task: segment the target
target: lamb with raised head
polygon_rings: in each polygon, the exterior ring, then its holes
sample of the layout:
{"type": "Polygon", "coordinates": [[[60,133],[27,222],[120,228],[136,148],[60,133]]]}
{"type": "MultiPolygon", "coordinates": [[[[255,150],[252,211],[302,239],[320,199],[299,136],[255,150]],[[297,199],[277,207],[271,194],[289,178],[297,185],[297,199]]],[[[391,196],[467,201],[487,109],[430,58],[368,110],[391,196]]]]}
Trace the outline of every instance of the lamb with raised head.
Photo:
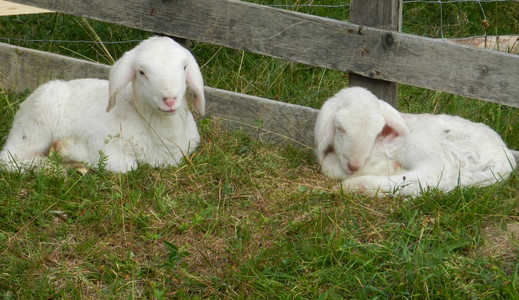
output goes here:
{"type": "Polygon", "coordinates": [[[190,52],[168,37],[151,37],[123,55],[110,69],[109,80],[91,79],[79,79],[68,81],[51,81],[37,88],[21,105],[15,116],[13,126],[0,153],[0,168],[2,164],[9,170],[22,170],[36,166],[45,161],[52,147],[67,162],[83,163],[96,169],[101,159],[109,171],[124,172],[137,169],[139,164],[147,163],[155,167],[166,166],[176,166],[181,163],[184,156],[192,153],[200,143],[200,138],[195,121],[186,101],[186,89],[189,88],[194,94],[193,102],[196,109],[202,116],[205,111],[205,101],[203,87],[203,79],[196,60],[190,52]]]}
{"type": "Polygon", "coordinates": [[[370,195],[382,195],[388,193],[416,196],[428,188],[436,188],[448,192],[458,186],[487,186],[507,178],[517,165],[512,153],[496,132],[486,125],[470,121],[456,116],[423,114],[409,114],[401,113],[385,102],[379,99],[366,89],[357,87],[343,89],[324,103],[317,117],[315,129],[316,155],[322,171],[328,177],[342,181],[342,189],[347,190],[357,190],[370,195]]]}

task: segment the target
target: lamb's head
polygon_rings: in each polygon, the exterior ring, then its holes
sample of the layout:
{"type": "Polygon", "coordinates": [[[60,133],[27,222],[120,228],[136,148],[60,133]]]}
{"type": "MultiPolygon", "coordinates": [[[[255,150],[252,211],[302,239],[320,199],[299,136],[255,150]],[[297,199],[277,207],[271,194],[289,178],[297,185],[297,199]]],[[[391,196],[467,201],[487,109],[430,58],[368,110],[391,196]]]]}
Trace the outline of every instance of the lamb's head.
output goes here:
{"type": "Polygon", "coordinates": [[[353,174],[360,170],[366,164],[376,142],[380,141],[389,153],[402,145],[403,141],[408,134],[408,129],[404,121],[398,112],[388,104],[383,101],[378,99],[371,93],[365,89],[357,88],[351,88],[347,93],[337,94],[336,97],[341,97],[342,104],[333,117],[334,131],[333,148],[341,164],[341,166],[348,174],[353,174]]]}
{"type": "Polygon", "coordinates": [[[385,125],[385,121],[379,111],[375,110],[376,106],[368,108],[363,105],[357,105],[357,103],[349,103],[349,105],[336,112],[333,120],[335,133],[334,137],[333,146],[335,152],[341,164],[341,166],[347,173],[352,174],[356,172],[363,167],[369,156],[377,138],[385,125]]]}
{"type": "Polygon", "coordinates": [[[109,88],[110,100],[107,111],[111,110],[115,104],[117,96],[131,81],[134,96],[140,105],[145,105],[154,110],[158,110],[168,114],[176,112],[178,108],[185,104],[185,94],[188,87],[194,94],[194,106],[202,116],[205,112],[205,101],[203,87],[203,80],[196,60],[189,51],[168,37],[152,37],[142,42],[138,46],[124,54],[112,67],[109,78],[109,88]]]}

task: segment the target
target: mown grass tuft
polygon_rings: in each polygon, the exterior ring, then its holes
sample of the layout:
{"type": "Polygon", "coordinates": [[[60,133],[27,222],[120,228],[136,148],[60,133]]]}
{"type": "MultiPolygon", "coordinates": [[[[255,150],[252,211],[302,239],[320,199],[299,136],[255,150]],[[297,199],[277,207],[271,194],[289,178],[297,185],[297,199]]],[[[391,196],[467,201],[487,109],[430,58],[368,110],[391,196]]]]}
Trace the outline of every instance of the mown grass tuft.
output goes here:
{"type": "MultiPolygon", "coordinates": [[[[43,172],[15,173],[0,172],[0,298],[20,298],[299,298],[326,299],[349,298],[518,298],[519,177],[515,173],[508,181],[486,188],[463,188],[447,193],[431,190],[417,198],[371,198],[337,191],[335,183],[320,175],[312,153],[293,148],[265,145],[240,132],[229,132],[216,120],[206,118],[198,121],[203,143],[186,163],[177,168],[156,169],[145,166],[127,174],[114,174],[101,170],[82,174],[59,167],[59,158],[53,158],[56,167],[43,172]]],[[[344,73],[311,67],[196,42],[192,50],[201,65],[206,85],[318,108],[325,99],[346,85],[348,78],[344,73]]],[[[401,110],[414,113],[451,113],[488,124],[501,134],[511,148],[519,149],[519,113],[516,109],[401,85],[398,105],[401,110]]],[[[57,14],[0,18],[0,36],[35,39],[92,40],[115,41],[141,39],[152,34],[98,22],[57,14]]],[[[480,7],[475,2],[443,5],[445,36],[475,35],[483,32],[480,7]]],[[[110,63],[136,43],[106,44],[108,52],[92,44],[23,42],[24,46],[110,63]]],[[[438,6],[431,4],[405,4],[404,9],[404,32],[440,38],[438,6]]],[[[490,26],[485,30],[499,34],[517,33],[517,3],[482,3],[490,26]]],[[[4,90],[0,94],[0,145],[4,141],[17,108],[27,94],[17,95],[4,90]]],[[[289,8],[338,19],[347,19],[348,8],[332,9],[313,7],[289,8]]],[[[305,4],[309,1],[261,1],[265,4],[305,4]]],[[[314,0],[314,4],[330,4],[314,0]]]]}

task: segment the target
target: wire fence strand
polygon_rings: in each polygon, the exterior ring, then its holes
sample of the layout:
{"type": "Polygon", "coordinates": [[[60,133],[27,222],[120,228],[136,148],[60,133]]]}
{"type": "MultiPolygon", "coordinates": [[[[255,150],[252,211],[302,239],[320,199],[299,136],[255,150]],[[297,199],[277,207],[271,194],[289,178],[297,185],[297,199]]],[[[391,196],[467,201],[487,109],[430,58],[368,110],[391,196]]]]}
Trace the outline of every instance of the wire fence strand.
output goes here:
{"type": "MultiPolygon", "coordinates": [[[[403,0],[403,4],[419,3],[432,4],[443,4],[456,3],[477,2],[481,3],[500,2],[519,2],[519,0],[403,0]]],[[[342,3],[329,5],[317,4],[265,4],[265,6],[281,8],[299,8],[308,7],[331,8],[336,8],[349,7],[351,2],[346,2],[342,3]]]]}

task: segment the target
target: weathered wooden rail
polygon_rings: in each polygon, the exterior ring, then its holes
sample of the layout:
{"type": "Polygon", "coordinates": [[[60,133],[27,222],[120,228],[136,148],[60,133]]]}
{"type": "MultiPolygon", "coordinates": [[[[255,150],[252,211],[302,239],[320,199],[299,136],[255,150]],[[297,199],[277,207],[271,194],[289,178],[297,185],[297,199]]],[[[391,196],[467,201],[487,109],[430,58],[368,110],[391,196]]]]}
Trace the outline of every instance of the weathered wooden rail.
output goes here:
{"type": "Polygon", "coordinates": [[[519,81],[519,56],[471,47],[448,42],[391,31],[361,26],[350,23],[233,0],[177,0],[173,1],[159,0],[125,0],[124,2],[113,0],[11,0],[15,2],[132,27],[276,57],[311,65],[359,74],[367,77],[406,84],[518,107],[519,81]]]}
{"type": "MultiPolygon", "coordinates": [[[[127,0],[123,2],[114,0],[10,0],[14,2],[127,26],[257,53],[315,66],[355,73],[366,77],[416,86],[502,104],[519,108],[519,56],[381,29],[377,29],[345,22],[232,0],[127,0]]],[[[316,111],[312,109],[214,89],[207,88],[209,107],[209,113],[236,125],[252,128],[270,137],[283,137],[295,143],[312,147],[313,127],[316,111]]],[[[0,70],[2,88],[18,90],[32,87],[51,78],[105,77],[107,67],[31,50],[15,50],[9,45],[0,45],[0,51],[3,63],[0,70]]]]}

